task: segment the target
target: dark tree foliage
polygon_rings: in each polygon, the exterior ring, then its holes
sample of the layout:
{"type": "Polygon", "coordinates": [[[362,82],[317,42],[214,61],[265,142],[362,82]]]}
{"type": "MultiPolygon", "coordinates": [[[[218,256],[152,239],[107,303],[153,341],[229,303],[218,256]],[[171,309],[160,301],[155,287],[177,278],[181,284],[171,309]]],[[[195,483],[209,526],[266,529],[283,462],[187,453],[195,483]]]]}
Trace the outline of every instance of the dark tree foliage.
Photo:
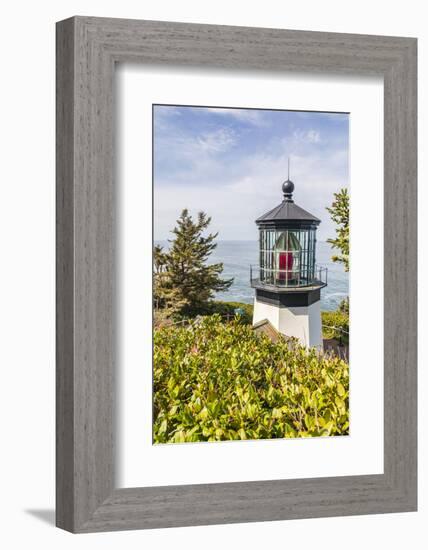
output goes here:
{"type": "Polygon", "coordinates": [[[212,219],[203,212],[199,212],[197,219],[193,219],[188,210],[184,208],[173,231],[174,238],[169,241],[171,245],[169,251],[164,253],[160,246],[154,249],[154,284],[155,306],[169,308],[172,313],[179,313],[185,315],[193,315],[204,310],[216,292],[228,290],[234,279],[222,279],[220,276],[223,270],[223,263],[207,264],[207,260],[217,245],[214,241],[219,234],[215,233],[204,234],[212,219]]]}

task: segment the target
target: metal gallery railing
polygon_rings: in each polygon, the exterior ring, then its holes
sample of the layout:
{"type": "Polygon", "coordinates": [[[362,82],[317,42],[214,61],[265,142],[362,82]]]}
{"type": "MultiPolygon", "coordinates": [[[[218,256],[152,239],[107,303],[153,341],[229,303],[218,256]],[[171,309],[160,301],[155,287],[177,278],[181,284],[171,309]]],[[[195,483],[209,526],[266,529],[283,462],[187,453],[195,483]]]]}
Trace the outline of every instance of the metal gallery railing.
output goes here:
{"type": "Polygon", "coordinates": [[[250,280],[251,286],[263,286],[288,287],[292,288],[309,286],[317,284],[327,285],[328,279],[328,268],[316,265],[311,270],[303,269],[274,269],[251,265],[250,268],[250,280]]]}

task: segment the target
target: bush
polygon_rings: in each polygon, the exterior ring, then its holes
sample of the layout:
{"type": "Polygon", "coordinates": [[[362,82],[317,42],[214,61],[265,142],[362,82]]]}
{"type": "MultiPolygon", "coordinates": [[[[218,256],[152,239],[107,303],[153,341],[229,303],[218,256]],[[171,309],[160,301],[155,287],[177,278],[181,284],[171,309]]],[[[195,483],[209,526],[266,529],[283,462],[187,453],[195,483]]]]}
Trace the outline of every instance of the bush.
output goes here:
{"type": "Polygon", "coordinates": [[[323,338],[328,339],[335,339],[344,344],[349,344],[349,314],[339,309],[335,311],[322,311],[323,338]]]}
{"type": "Polygon", "coordinates": [[[252,324],[253,314],[253,305],[240,302],[212,301],[207,305],[206,310],[202,313],[210,315],[218,314],[223,318],[229,315],[232,319],[236,314],[236,310],[239,310],[239,314],[241,322],[245,324],[252,324]]]}
{"type": "Polygon", "coordinates": [[[349,426],[348,394],[349,390],[349,366],[338,358],[328,357],[297,345],[291,347],[284,339],[275,344],[264,335],[256,335],[250,327],[236,320],[224,324],[218,314],[200,320],[187,327],[167,326],[154,331],[154,443],[161,443],[330,436],[348,434],[349,426]]]}
{"type": "Polygon", "coordinates": [[[345,314],[347,314],[349,317],[349,296],[345,297],[347,298],[342,299],[338,307],[338,310],[345,314]]]}

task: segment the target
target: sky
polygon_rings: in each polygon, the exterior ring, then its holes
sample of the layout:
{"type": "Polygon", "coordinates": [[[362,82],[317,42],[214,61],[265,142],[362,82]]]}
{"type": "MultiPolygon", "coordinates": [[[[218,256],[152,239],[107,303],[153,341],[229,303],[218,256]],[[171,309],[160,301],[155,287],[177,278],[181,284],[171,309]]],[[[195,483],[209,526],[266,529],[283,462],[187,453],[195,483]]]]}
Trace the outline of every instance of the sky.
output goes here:
{"type": "Polygon", "coordinates": [[[287,165],[290,158],[290,179],[295,183],[294,202],[322,220],[317,232],[319,241],[335,236],[335,227],[326,209],[332,202],[334,192],[348,185],[349,173],[349,114],[202,107],[154,105],[153,109],[154,151],[153,181],[154,185],[154,240],[165,240],[171,237],[171,232],[182,209],[187,208],[195,217],[201,209],[213,218],[209,230],[219,232],[218,240],[256,240],[259,233],[254,220],[280,203],[283,197],[281,189],[282,182],[287,179],[287,165]]]}

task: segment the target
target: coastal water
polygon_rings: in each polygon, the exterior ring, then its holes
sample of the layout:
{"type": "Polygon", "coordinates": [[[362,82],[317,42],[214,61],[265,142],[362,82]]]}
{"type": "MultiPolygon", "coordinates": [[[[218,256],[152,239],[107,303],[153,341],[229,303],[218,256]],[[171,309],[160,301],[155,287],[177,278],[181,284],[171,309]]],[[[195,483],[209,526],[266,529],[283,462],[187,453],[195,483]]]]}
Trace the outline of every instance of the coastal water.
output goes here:
{"type": "MultiPolygon", "coordinates": [[[[223,262],[224,268],[222,275],[225,278],[234,278],[234,282],[227,292],[217,293],[216,298],[220,300],[253,303],[254,291],[250,285],[250,265],[258,265],[258,241],[218,241],[215,249],[209,259],[209,263],[223,262]]],[[[337,308],[341,300],[349,294],[348,279],[349,274],[345,272],[342,265],[331,261],[332,251],[330,246],[327,242],[317,241],[317,265],[328,268],[328,286],[321,290],[321,310],[333,310],[337,308]]],[[[156,243],[168,249],[168,242],[160,241],[156,243]]]]}

